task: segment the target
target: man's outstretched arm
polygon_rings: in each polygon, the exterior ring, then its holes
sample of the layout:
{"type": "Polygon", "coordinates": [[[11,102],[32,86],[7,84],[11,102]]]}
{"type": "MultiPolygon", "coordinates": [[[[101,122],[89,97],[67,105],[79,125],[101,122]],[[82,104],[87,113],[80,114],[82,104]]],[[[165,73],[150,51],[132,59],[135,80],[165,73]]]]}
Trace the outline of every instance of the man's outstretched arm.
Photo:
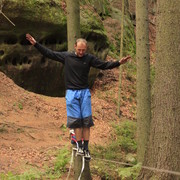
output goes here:
{"type": "Polygon", "coordinates": [[[131,60],[131,56],[126,56],[128,57],[124,57],[119,61],[120,65],[125,64],[130,58],[131,60]]]}
{"type": "Polygon", "coordinates": [[[131,57],[130,56],[124,57],[120,60],[116,61],[105,61],[101,60],[98,58],[94,56],[92,56],[91,65],[93,67],[104,70],[108,69],[112,69],[126,63],[130,58],[131,60],[131,57]]]}
{"type": "Polygon", "coordinates": [[[34,46],[36,44],[36,40],[29,34],[26,34],[26,39],[34,46]]]}
{"type": "Polygon", "coordinates": [[[34,37],[33,38],[30,34],[26,34],[26,38],[39,52],[43,55],[53,60],[60,62],[64,64],[65,57],[67,56],[68,52],[61,52],[53,51],[43,46],[36,41],[34,37]]]}

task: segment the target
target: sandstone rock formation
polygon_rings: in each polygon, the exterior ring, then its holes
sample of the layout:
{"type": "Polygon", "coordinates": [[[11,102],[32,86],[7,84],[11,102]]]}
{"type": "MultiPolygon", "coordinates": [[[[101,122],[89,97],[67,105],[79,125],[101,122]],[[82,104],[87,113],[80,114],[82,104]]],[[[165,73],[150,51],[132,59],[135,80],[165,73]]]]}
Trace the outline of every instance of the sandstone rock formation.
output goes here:
{"type": "MultiPolygon", "coordinates": [[[[64,1],[58,0],[47,0],[41,1],[25,0],[9,0],[3,1],[0,2],[0,8],[2,4],[2,10],[6,15],[16,26],[9,23],[5,17],[0,14],[0,71],[4,72],[9,77],[18,85],[28,90],[33,92],[50,96],[64,96],[64,84],[63,65],[60,63],[52,61],[44,57],[33,47],[28,43],[25,37],[25,33],[31,33],[36,39],[38,41],[50,49],[58,51],[67,51],[66,18],[66,10],[64,1]]],[[[107,38],[104,32],[102,22],[90,11],[86,8],[81,8],[81,30],[82,36],[88,40],[89,44],[89,52],[94,54],[103,59],[106,57],[108,48],[107,38]]],[[[92,84],[97,74],[96,70],[92,69],[90,77],[90,87],[92,84]]]]}

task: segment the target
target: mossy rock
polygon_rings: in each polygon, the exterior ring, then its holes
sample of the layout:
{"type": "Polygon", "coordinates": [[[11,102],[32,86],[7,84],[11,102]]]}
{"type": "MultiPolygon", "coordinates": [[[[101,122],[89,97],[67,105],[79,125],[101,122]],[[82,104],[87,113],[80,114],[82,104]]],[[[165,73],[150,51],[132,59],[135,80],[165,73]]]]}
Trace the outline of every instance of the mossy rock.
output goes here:
{"type": "MultiPolygon", "coordinates": [[[[67,41],[66,14],[64,5],[64,1],[60,0],[7,0],[3,2],[3,12],[15,25],[14,27],[1,13],[0,18],[0,24],[1,28],[0,33],[0,71],[4,72],[9,77],[14,80],[15,83],[29,91],[50,96],[64,96],[65,91],[64,80],[63,65],[60,63],[52,61],[44,57],[33,47],[28,43],[25,37],[26,32],[32,34],[38,42],[53,50],[60,51],[67,51],[67,41]]],[[[105,59],[108,49],[107,37],[102,24],[97,14],[92,14],[89,9],[81,8],[81,33],[83,38],[86,38],[89,43],[89,47],[88,51],[102,59],[105,59]]],[[[92,86],[98,71],[93,69],[90,74],[89,78],[90,86],[92,86]]]]}

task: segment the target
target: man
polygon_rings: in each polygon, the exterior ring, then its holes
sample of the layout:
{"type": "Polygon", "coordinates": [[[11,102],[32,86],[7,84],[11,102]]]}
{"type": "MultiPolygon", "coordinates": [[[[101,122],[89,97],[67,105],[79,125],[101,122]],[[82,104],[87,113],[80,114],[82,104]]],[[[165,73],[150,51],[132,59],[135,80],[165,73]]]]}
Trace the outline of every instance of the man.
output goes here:
{"type": "Polygon", "coordinates": [[[41,53],[45,56],[53,60],[58,61],[64,64],[65,68],[65,82],[66,94],[65,99],[66,97],[67,119],[67,127],[73,129],[74,129],[77,142],[77,155],[84,155],[86,160],[91,160],[90,154],[88,148],[89,139],[90,135],[90,127],[94,125],[92,118],[91,103],[91,95],[89,90],[88,81],[88,75],[91,67],[97,68],[102,70],[115,68],[127,62],[130,56],[121,59],[120,61],[112,62],[103,61],[92,55],[86,53],[87,47],[87,41],[84,39],[77,39],[74,47],[76,52],[59,52],[53,51],[44,47],[37,42],[30,34],[26,34],[26,39],[41,53]],[[81,142],[83,138],[83,143],[81,142]]]}

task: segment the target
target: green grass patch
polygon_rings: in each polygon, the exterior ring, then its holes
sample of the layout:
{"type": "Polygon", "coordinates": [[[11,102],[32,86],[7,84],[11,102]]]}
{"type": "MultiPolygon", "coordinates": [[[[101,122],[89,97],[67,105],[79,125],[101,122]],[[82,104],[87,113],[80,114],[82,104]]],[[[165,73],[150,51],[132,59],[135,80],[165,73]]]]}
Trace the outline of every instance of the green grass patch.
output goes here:
{"type": "Polygon", "coordinates": [[[92,161],[92,173],[96,174],[100,176],[105,179],[122,179],[126,176],[125,175],[127,171],[128,177],[132,178],[137,177],[138,172],[138,166],[136,166],[137,160],[136,161],[136,156],[137,144],[135,139],[136,135],[136,122],[128,120],[125,120],[117,124],[113,123],[113,127],[114,131],[112,135],[112,138],[108,145],[104,146],[95,146],[91,147],[92,157],[93,155],[94,159],[96,160],[92,161]],[[118,162],[123,162],[128,163],[136,165],[132,167],[126,167],[123,165],[118,164],[118,162]],[[103,159],[108,160],[110,161],[103,161],[103,159]]]}
{"type": "Polygon", "coordinates": [[[137,165],[136,165],[132,167],[122,168],[118,168],[118,175],[121,179],[122,180],[128,180],[126,179],[136,180],[140,171],[141,167],[138,163],[137,165]]]}
{"type": "Polygon", "coordinates": [[[0,175],[0,179],[3,180],[33,180],[40,179],[41,177],[41,172],[40,172],[36,169],[31,169],[27,171],[20,175],[16,175],[10,172],[6,174],[1,173],[0,175]]]}
{"type": "Polygon", "coordinates": [[[17,107],[21,110],[23,110],[23,104],[20,102],[16,103],[16,101],[13,105],[13,107],[17,107]]]}
{"type": "Polygon", "coordinates": [[[124,121],[120,123],[118,124],[119,125],[115,124],[113,126],[115,129],[115,133],[117,137],[115,142],[116,142],[116,144],[120,149],[121,147],[121,150],[127,153],[132,152],[136,152],[137,146],[137,144],[135,140],[136,132],[136,123],[133,121],[124,121]]]}
{"type": "Polygon", "coordinates": [[[64,173],[65,169],[66,166],[70,160],[70,156],[68,155],[70,155],[68,150],[66,149],[62,149],[58,154],[55,162],[54,167],[55,172],[59,172],[58,171],[62,172],[63,171],[64,173]]]}
{"type": "Polygon", "coordinates": [[[60,128],[63,132],[66,132],[67,130],[67,128],[65,124],[62,124],[60,128]]]}
{"type": "Polygon", "coordinates": [[[6,173],[8,174],[2,173],[0,173],[0,179],[3,180],[33,180],[50,179],[60,179],[64,172],[65,174],[66,170],[66,166],[70,160],[70,154],[68,149],[66,148],[62,148],[64,149],[59,150],[56,153],[56,158],[54,162],[53,167],[49,168],[48,165],[45,168],[44,166],[44,170],[40,170],[36,168],[30,168],[25,172],[21,174],[13,174],[12,172],[6,173]]]}

